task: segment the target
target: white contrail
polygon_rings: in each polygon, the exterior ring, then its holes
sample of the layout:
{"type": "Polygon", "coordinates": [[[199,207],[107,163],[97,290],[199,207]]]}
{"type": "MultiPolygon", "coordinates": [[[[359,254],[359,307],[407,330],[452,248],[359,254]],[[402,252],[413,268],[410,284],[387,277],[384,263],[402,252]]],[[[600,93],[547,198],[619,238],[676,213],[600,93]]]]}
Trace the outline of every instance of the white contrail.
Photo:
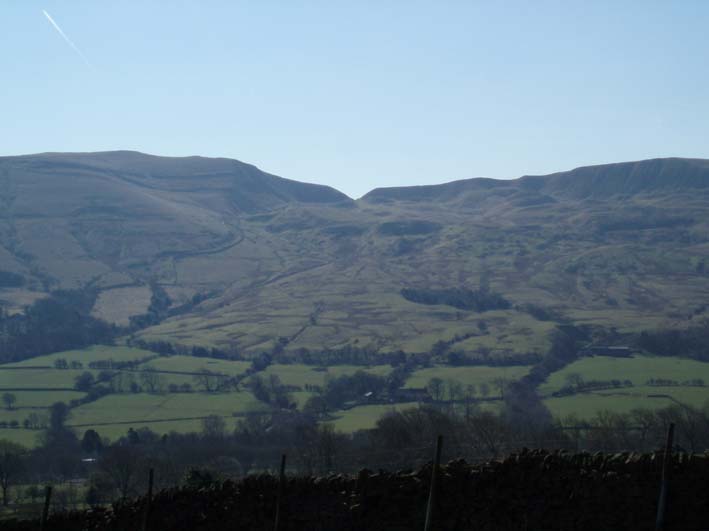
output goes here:
{"type": "Polygon", "coordinates": [[[83,60],[87,65],[92,68],[91,64],[81,51],[67,36],[63,31],[46,10],[43,9],[42,11],[45,16],[56,30],[63,38],[76,52],[83,60]]]}

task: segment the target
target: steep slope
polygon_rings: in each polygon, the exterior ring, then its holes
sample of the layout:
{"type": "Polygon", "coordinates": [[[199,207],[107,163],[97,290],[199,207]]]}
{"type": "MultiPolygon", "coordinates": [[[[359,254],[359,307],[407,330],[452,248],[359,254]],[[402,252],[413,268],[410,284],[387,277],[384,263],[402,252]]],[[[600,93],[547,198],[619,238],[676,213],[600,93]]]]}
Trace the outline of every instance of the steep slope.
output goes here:
{"type": "Polygon", "coordinates": [[[250,288],[235,287],[216,299],[198,319],[174,319],[146,333],[155,337],[234,343],[252,351],[274,347],[273,331],[288,341],[287,349],[362,346],[385,350],[425,351],[440,339],[465,352],[521,353],[546,349],[548,333],[561,316],[575,323],[624,331],[667,326],[685,327],[709,293],[709,281],[702,266],[709,258],[709,198],[704,194],[709,178],[706,161],[672,159],[577,169],[562,174],[505,181],[474,179],[439,185],[374,190],[358,201],[358,209],[344,216],[301,210],[284,212],[264,225],[266,229],[300,246],[301,253],[313,244],[309,267],[292,268],[250,288]],[[512,302],[511,309],[482,312],[466,311],[448,305],[426,306],[402,298],[401,288],[448,289],[476,289],[485,282],[512,302]],[[547,309],[552,321],[532,308],[547,309]]]}
{"type": "Polygon", "coordinates": [[[25,304],[33,292],[93,285],[106,288],[132,285],[157,279],[184,290],[187,297],[202,290],[225,285],[241,274],[227,267],[217,275],[204,274],[199,278],[177,279],[176,262],[191,256],[220,255],[248,239],[239,221],[246,215],[265,214],[297,204],[331,205],[335,208],[351,206],[352,200],[332,188],[295,182],[262,172],[254,167],[234,160],[196,157],[179,158],[155,157],[133,152],[50,154],[0,158],[0,270],[22,275],[23,285],[2,295],[13,306],[25,304]]]}
{"type": "Polygon", "coordinates": [[[473,179],[432,186],[377,189],[355,202],[331,188],[288,181],[231,159],[153,157],[130,151],[92,154],[48,154],[0,159],[0,269],[13,285],[0,288],[0,299],[15,308],[56,287],[99,287],[97,314],[125,323],[128,317],[146,310],[152,284],[166,290],[174,308],[200,294],[202,302],[140,333],[143,338],[232,348],[251,353],[278,348],[315,350],[348,346],[423,352],[442,340],[458,351],[488,355],[513,355],[544,350],[557,320],[623,331],[658,327],[681,327],[702,316],[709,283],[709,160],[665,159],[589,167],[546,176],[529,176],[514,180],[473,179]],[[439,294],[458,293],[468,298],[478,290],[500,294],[510,304],[493,309],[445,303],[439,294]],[[402,289],[434,290],[434,297],[403,297],[402,289]]]}

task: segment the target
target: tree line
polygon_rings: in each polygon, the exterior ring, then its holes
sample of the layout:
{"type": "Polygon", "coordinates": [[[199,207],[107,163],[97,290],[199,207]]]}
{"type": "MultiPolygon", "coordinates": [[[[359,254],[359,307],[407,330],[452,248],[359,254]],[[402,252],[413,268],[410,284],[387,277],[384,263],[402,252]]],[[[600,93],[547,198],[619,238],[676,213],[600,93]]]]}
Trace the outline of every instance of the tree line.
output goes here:
{"type": "Polygon", "coordinates": [[[472,462],[493,459],[526,448],[538,448],[613,452],[628,451],[653,451],[661,448],[670,422],[676,425],[676,449],[695,453],[709,446],[709,405],[703,408],[675,405],[659,410],[637,409],[625,414],[603,411],[586,420],[572,416],[540,422],[536,418],[520,422],[513,403],[506,400],[499,414],[473,407],[464,410],[429,404],[384,414],[372,429],[348,434],[338,432],[331,424],[319,422],[314,415],[291,410],[273,411],[267,414],[253,414],[235,421],[219,416],[204,417],[200,432],[162,435],[145,428],[129,430],[113,443],[100,435],[100,430],[87,430],[80,439],[67,425],[71,412],[65,404],[57,403],[51,407],[48,422],[36,448],[28,449],[7,441],[0,441],[0,486],[5,504],[13,497],[31,496],[28,490],[35,484],[89,477],[89,486],[83,501],[91,505],[108,502],[144,492],[148,468],[155,468],[158,488],[181,484],[206,487],[219,479],[276,470],[281,453],[288,453],[290,472],[305,474],[328,474],[336,472],[354,472],[362,468],[395,470],[417,466],[430,460],[432,443],[440,433],[446,437],[447,457],[462,457],[472,462]]]}
{"type": "Polygon", "coordinates": [[[60,290],[52,293],[49,297],[35,301],[31,306],[27,307],[24,313],[10,315],[0,306],[0,363],[14,362],[45,354],[84,347],[94,344],[111,344],[117,332],[116,327],[90,315],[98,293],[93,290],[60,290]]]}

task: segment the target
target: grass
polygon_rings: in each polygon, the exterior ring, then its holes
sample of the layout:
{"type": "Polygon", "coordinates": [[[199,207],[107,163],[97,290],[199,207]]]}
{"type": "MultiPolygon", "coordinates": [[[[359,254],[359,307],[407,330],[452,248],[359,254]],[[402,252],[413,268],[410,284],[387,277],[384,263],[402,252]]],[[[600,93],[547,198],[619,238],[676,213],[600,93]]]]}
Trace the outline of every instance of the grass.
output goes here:
{"type": "Polygon", "coordinates": [[[572,414],[584,420],[595,416],[599,411],[606,410],[619,413],[626,413],[637,408],[660,409],[680,402],[696,407],[703,407],[709,398],[709,390],[705,387],[669,386],[665,387],[644,385],[648,380],[660,378],[674,380],[678,382],[700,378],[709,383],[709,364],[693,360],[680,358],[635,355],[627,358],[601,356],[587,357],[576,361],[551,375],[538,389],[541,395],[546,397],[544,402],[554,416],[561,418],[572,414]],[[552,393],[567,385],[566,379],[569,374],[579,374],[585,380],[629,380],[633,383],[632,387],[585,392],[563,397],[550,397],[552,393]]]}
{"type": "Polygon", "coordinates": [[[328,377],[339,377],[345,375],[351,375],[360,370],[381,376],[385,376],[391,372],[392,368],[388,365],[380,365],[369,367],[346,365],[331,366],[322,370],[309,365],[297,364],[276,364],[268,366],[265,370],[258,373],[261,376],[267,378],[271,375],[277,375],[283,384],[303,388],[307,385],[324,386],[328,377]]]}
{"type": "Polygon", "coordinates": [[[651,409],[661,409],[681,402],[696,407],[703,407],[709,398],[706,388],[657,387],[653,386],[641,386],[627,389],[621,389],[613,391],[601,391],[556,398],[548,398],[543,401],[554,417],[560,418],[573,414],[581,419],[589,419],[593,417],[600,411],[606,410],[618,413],[626,413],[638,408],[651,409]],[[648,395],[669,395],[669,397],[652,397],[648,395]]]}
{"type": "MultiPolygon", "coordinates": [[[[199,293],[210,293],[210,300],[139,333],[140,337],[193,345],[233,347],[251,356],[271,347],[278,335],[289,339],[286,352],[302,348],[318,350],[350,345],[387,351],[427,352],[436,341],[452,339],[455,334],[476,333],[478,321],[487,321],[489,330],[454,346],[472,355],[484,347],[505,351],[505,355],[546,349],[552,323],[537,321],[521,311],[476,313],[441,305],[429,306],[404,301],[399,292],[403,286],[478,289],[482,275],[515,306],[531,303],[559,311],[575,324],[602,324],[624,332],[646,328],[687,326],[687,314],[708,300],[709,283],[696,266],[709,256],[706,244],[685,242],[688,233],[698,242],[706,231],[707,201],[687,188],[669,191],[661,202],[647,194],[625,194],[621,201],[612,191],[624,191],[621,182],[594,192],[594,201],[569,200],[577,191],[584,197],[587,181],[578,175],[558,182],[556,176],[534,191],[517,181],[501,181],[489,187],[473,181],[448,188],[381,190],[344,208],[292,200],[286,208],[276,196],[291,194],[281,189],[235,192],[237,196],[269,211],[267,216],[237,216],[221,202],[205,202],[203,193],[220,193],[200,174],[181,173],[186,199],[176,202],[171,182],[158,183],[132,179],[129,189],[117,184],[103,196],[90,186],[92,170],[87,170],[85,186],[60,189],[46,185],[52,180],[23,177],[24,168],[12,179],[35,184],[21,191],[18,204],[29,205],[40,199],[43,220],[55,220],[73,211],[76,223],[94,226],[92,236],[79,243],[65,224],[46,221],[37,231],[37,220],[27,213],[9,214],[22,252],[33,256],[46,275],[64,287],[91,284],[103,289],[95,309],[97,314],[123,322],[130,313],[144,311],[148,289],[124,286],[156,274],[179,302],[199,293]],[[414,220],[438,223],[442,229],[430,234],[403,231],[396,235],[379,231],[383,223],[414,220]],[[659,221],[679,216],[694,222],[656,229],[641,226],[626,230],[638,216],[659,221]],[[117,223],[95,224],[95,214],[114,204],[131,205],[115,213],[117,223]],[[121,256],[131,274],[119,275],[96,257],[121,256]],[[336,227],[354,227],[355,232],[332,234],[336,227]]],[[[166,161],[146,158],[136,163],[131,176],[143,175],[144,168],[161,167],[166,161]]],[[[12,309],[23,307],[19,291],[3,290],[0,298],[12,300],[12,309]]],[[[105,162],[120,175],[127,166],[105,162]]],[[[167,165],[154,174],[171,174],[175,169],[167,165]]],[[[648,191],[656,189],[649,178],[648,191]]]]}
{"type": "Polygon", "coordinates": [[[493,382],[497,379],[502,378],[507,381],[512,381],[517,380],[527,374],[531,368],[530,366],[514,366],[502,367],[480,366],[454,367],[446,366],[435,366],[437,367],[426,368],[415,371],[407,381],[405,385],[406,388],[426,388],[429,380],[435,377],[439,378],[445,381],[452,380],[459,382],[464,385],[472,384],[476,386],[479,394],[479,386],[484,383],[490,386],[491,393],[495,392],[493,382]]]}
{"type": "Polygon", "coordinates": [[[84,349],[65,351],[43,356],[35,357],[15,363],[5,364],[1,366],[14,367],[41,366],[53,366],[56,359],[65,359],[70,363],[73,361],[78,361],[82,363],[87,367],[89,362],[111,360],[119,362],[132,361],[139,360],[148,357],[153,357],[157,355],[152,352],[140,349],[123,346],[95,345],[84,349]]]}
{"type": "Polygon", "coordinates": [[[176,429],[177,425],[192,429],[195,424],[191,421],[196,417],[203,417],[211,415],[230,416],[236,414],[268,411],[268,407],[254,398],[249,391],[208,394],[202,393],[168,394],[119,394],[109,395],[98,400],[73,409],[68,425],[75,427],[80,434],[92,427],[102,435],[110,430],[113,434],[117,430],[123,433],[130,427],[144,426],[162,430],[176,429]],[[172,427],[160,421],[174,419],[172,427]]]}
{"type": "Polygon", "coordinates": [[[92,315],[108,322],[127,327],[130,323],[130,317],[133,316],[146,313],[150,305],[152,293],[151,289],[147,286],[131,286],[109,289],[101,291],[92,310],[92,315]]]}
{"type": "MultiPolygon", "coordinates": [[[[580,359],[554,374],[539,389],[553,415],[560,417],[575,414],[580,418],[590,418],[601,410],[627,412],[639,407],[662,408],[678,401],[699,407],[709,398],[706,388],[688,387],[652,387],[643,385],[649,378],[663,378],[681,381],[697,378],[709,379],[709,364],[692,360],[666,357],[638,356],[623,358],[598,356],[580,359]],[[598,391],[559,398],[547,397],[565,384],[569,373],[580,373],[585,380],[630,379],[636,386],[629,388],[598,391]],[[670,395],[654,399],[648,395],[670,395]]],[[[269,407],[257,400],[249,391],[228,393],[114,394],[73,409],[69,422],[81,437],[86,429],[95,428],[101,435],[114,439],[124,435],[129,428],[147,427],[159,433],[200,431],[203,416],[218,415],[230,418],[235,414],[267,411],[269,407]]],[[[68,402],[84,395],[74,390],[36,391],[32,388],[72,388],[75,378],[82,370],[58,370],[53,368],[54,359],[81,360],[85,363],[100,359],[128,360],[145,358],[150,352],[124,347],[97,346],[88,349],[59,353],[5,366],[18,368],[0,371],[0,389],[12,387],[27,389],[14,392],[18,400],[14,410],[0,409],[0,421],[23,421],[31,412],[46,413],[46,408],[56,401],[68,402]],[[34,365],[50,365],[50,369],[21,368],[34,365]]],[[[501,378],[512,382],[528,373],[529,366],[494,367],[490,366],[461,367],[437,366],[416,370],[406,382],[406,388],[424,388],[433,377],[474,385],[489,384],[491,396],[495,393],[494,380],[501,378]]],[[[328,378],[354,373],[359,370],[385,376],[393,369],[388,365],[365,367],[339,365],[324,369],[302,364],[275,364],[258,374],[262,376],[277,375],[284,384],[303,388],[307,385],[323,386],[328,378]]],[[[160,371],[195,372],[203,367],[227,375],[239,375],[251,366],[249,362],[178,356],[153,358],[148,364],[160,371]]],[[[366,405],[336,412],[333,423],[337,429],[348,433],[374,427],[379,417],[389,411],[414,407],[415,403],[386,405],[366,405]]],[[[35,446],[38,430],[0,429],[0,436],[27,446],[35,446]]],[[[163,383],[194,383],[192,375],[162,373],[163,383]]],[[[301,409],[312,393],[301,389],[291,394],[301,409]]],[[[500,403],[484,402],[481,409],[499,410],[500,403]]],[[[133,375],[139,381],[139,371],[133,375]]]]}
{"type": "Polygon", "coordinates": [[[4,429],[0,429],[0,440],[5,440],[19,444],[27,448],[32,448],[38,446],[38,437],[42,432],[39,430],[30,430],[21,428],[13,429],[8,428],[4,429]]]}
{"type": "MultiPolygon", "coordinates": [[[[48,407],[57,402],[63,402],[68,403],[72,400],[78,399],[84,397],[86,393],[71,390],[73,391],[13,391],[17,401],[13,407],[20,411],[27,411],[27,408],[39,408],[48,407]]],[[[4,420],[3,415],[6,409],[0,409],[0,420],[4,420]]],[[[0,395],[5,393],[0,390],[0,395]]]]}
{"type": "MultiPolygon", "coordinates": [[[[160,435],[167,434],[172,432],[183,433],[200,432],[202,429],[202,419],[190,419],[188,420],[179,420],[159,422],[136,422],[128,424],[98,425],[77,428],[76,431],[80,436],[89,429],[94,429],[103,437],[107,438],[111,441],[115,441],[126,435],[130,428],[136,430],[147,428],[160,435]]],[[[229,432],[233,430],[235,426],[235,419],[228,416],[225,419],[229,432]]]]}
{"type": "Polygon", "coordinates": [[[337,430],[347,433],[351,433],[359,430],[375,428],[378,419],[382,416],[392,411],[400,411],[418,406],[417,402],[408,402],[406,403],[377,405],[368,405],[358,406],[351,409],[334,413],[337,418],[332,423],[337,430]]]}
{"type": "Polygon", "coordinates": [[[190,356],[174,355],[176,356],[162,357],[152,360],[148,364],[158,370],[163,371],[197,372],[201,369],[207,369],[211,371],[232,376],[235,376],[243,373],[251,366],[251,362],[239,361],[235,361],[207,358],[198,358],[190,356]]]}
{"type": "Polygon", "coordinates": [[[61,370],[53,369],[28,369],[0,370],[0,394],[6,389],[39,389],[43,388],[60,389],[67,391],[74,389],[75,378],[86,371],[83,370],[64,369],[61,370]]]}
{"type": "Polygon", "coordinates": [[[290,394],[296,403],[298,410],[302,410],[309,398],[311,398],[317,394],[312,392],[306,391],[296,391],[291,393],[290,394]]]}
{"type": "MultiPolygon", "coordinates": [[[[580,374],[584,380],[610,380],[615,379],[632,381],[635,386],[642,386],[650,379],[661,378],[675,380],[679,382],[700,378],[709,384],[709,363],[687,359],[671,357],[643,356],[638,355],[627,358],[621,358],[605,356],[586,357],[572,363],[551,375],[546,382],[539,387],[539,392],[543,395],[548,395],[567,385],[566,380],[569,374],[580,374]]],[[[709,391],[705,392],[709,398],[709,391]]]]}
{"type": "Polygon", "coordinates": [[[249,391],[209,394],[205,393],[149,394],[145,393],[129,394],[113,394],[74,409],[69,422],[70,425],[91,424],[145,420],[207,416],[212,414],[221,415],[240,414],[267,410],[267,406],[255,399],[249,391]]]}

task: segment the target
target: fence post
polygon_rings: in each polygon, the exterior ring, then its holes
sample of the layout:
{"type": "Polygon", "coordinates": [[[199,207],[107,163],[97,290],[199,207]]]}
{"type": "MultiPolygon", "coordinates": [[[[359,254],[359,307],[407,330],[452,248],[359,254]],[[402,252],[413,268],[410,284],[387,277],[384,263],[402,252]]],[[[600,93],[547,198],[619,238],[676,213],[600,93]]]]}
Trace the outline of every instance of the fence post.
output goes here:
{"type": "Polygon", "coordinates": [[[424,531],[430,531],[432,525],[434,514],[434,509],[436,498],[437,480],[440,463],[442,444],[443,438],[440,434],[437,438],[434,461],[432,471],[429,496],[427,506],[424,531]]]}
{"type": "Polygon", "coordinates": [[[366,469],[362,469],[359,473],[357,481],[357,494],[360,507],[357,529],[366,530],[367,504],[367,496],[369,475],[369,471],[366,469]]]}
{"type": "Polygon", "coordinates": [[[148,485],[148,489],[146,498],[146,506],[144,511],[142,527],[142,531],[148,531],[148,520],[150,515],[152,503],[152,499],[154,478],[154,469],[150,467],[149,472],[148,485]]]}
{"type": "Polygon", "coordinates": [[[672,453],[674,429],[675,427],[674,423],[670,423],[667,436],[663,459],[661,484],[658,505],[655,530],[660,531],[664,530],[667,500],[669,489],[669,484],[672,467],[672,453]]]}
{"type": "Polygon", "coordinates": [[[47,485],[45,491],[45,498],[43,510],[41,517],[40,524],[40,531],[44,531],[48,518],[50,504],[51,500],[52,490],[52,486],[47,485]]]}
{"type": "Polygon", "coordinates": [[[282,454],[281,461],[279,479],[277,496],[275,518],[274,531],[279,531],[280,520],[281,514],[281,504],[283,495],[285,479],[285,475],[286,455],[282,454]]]}

